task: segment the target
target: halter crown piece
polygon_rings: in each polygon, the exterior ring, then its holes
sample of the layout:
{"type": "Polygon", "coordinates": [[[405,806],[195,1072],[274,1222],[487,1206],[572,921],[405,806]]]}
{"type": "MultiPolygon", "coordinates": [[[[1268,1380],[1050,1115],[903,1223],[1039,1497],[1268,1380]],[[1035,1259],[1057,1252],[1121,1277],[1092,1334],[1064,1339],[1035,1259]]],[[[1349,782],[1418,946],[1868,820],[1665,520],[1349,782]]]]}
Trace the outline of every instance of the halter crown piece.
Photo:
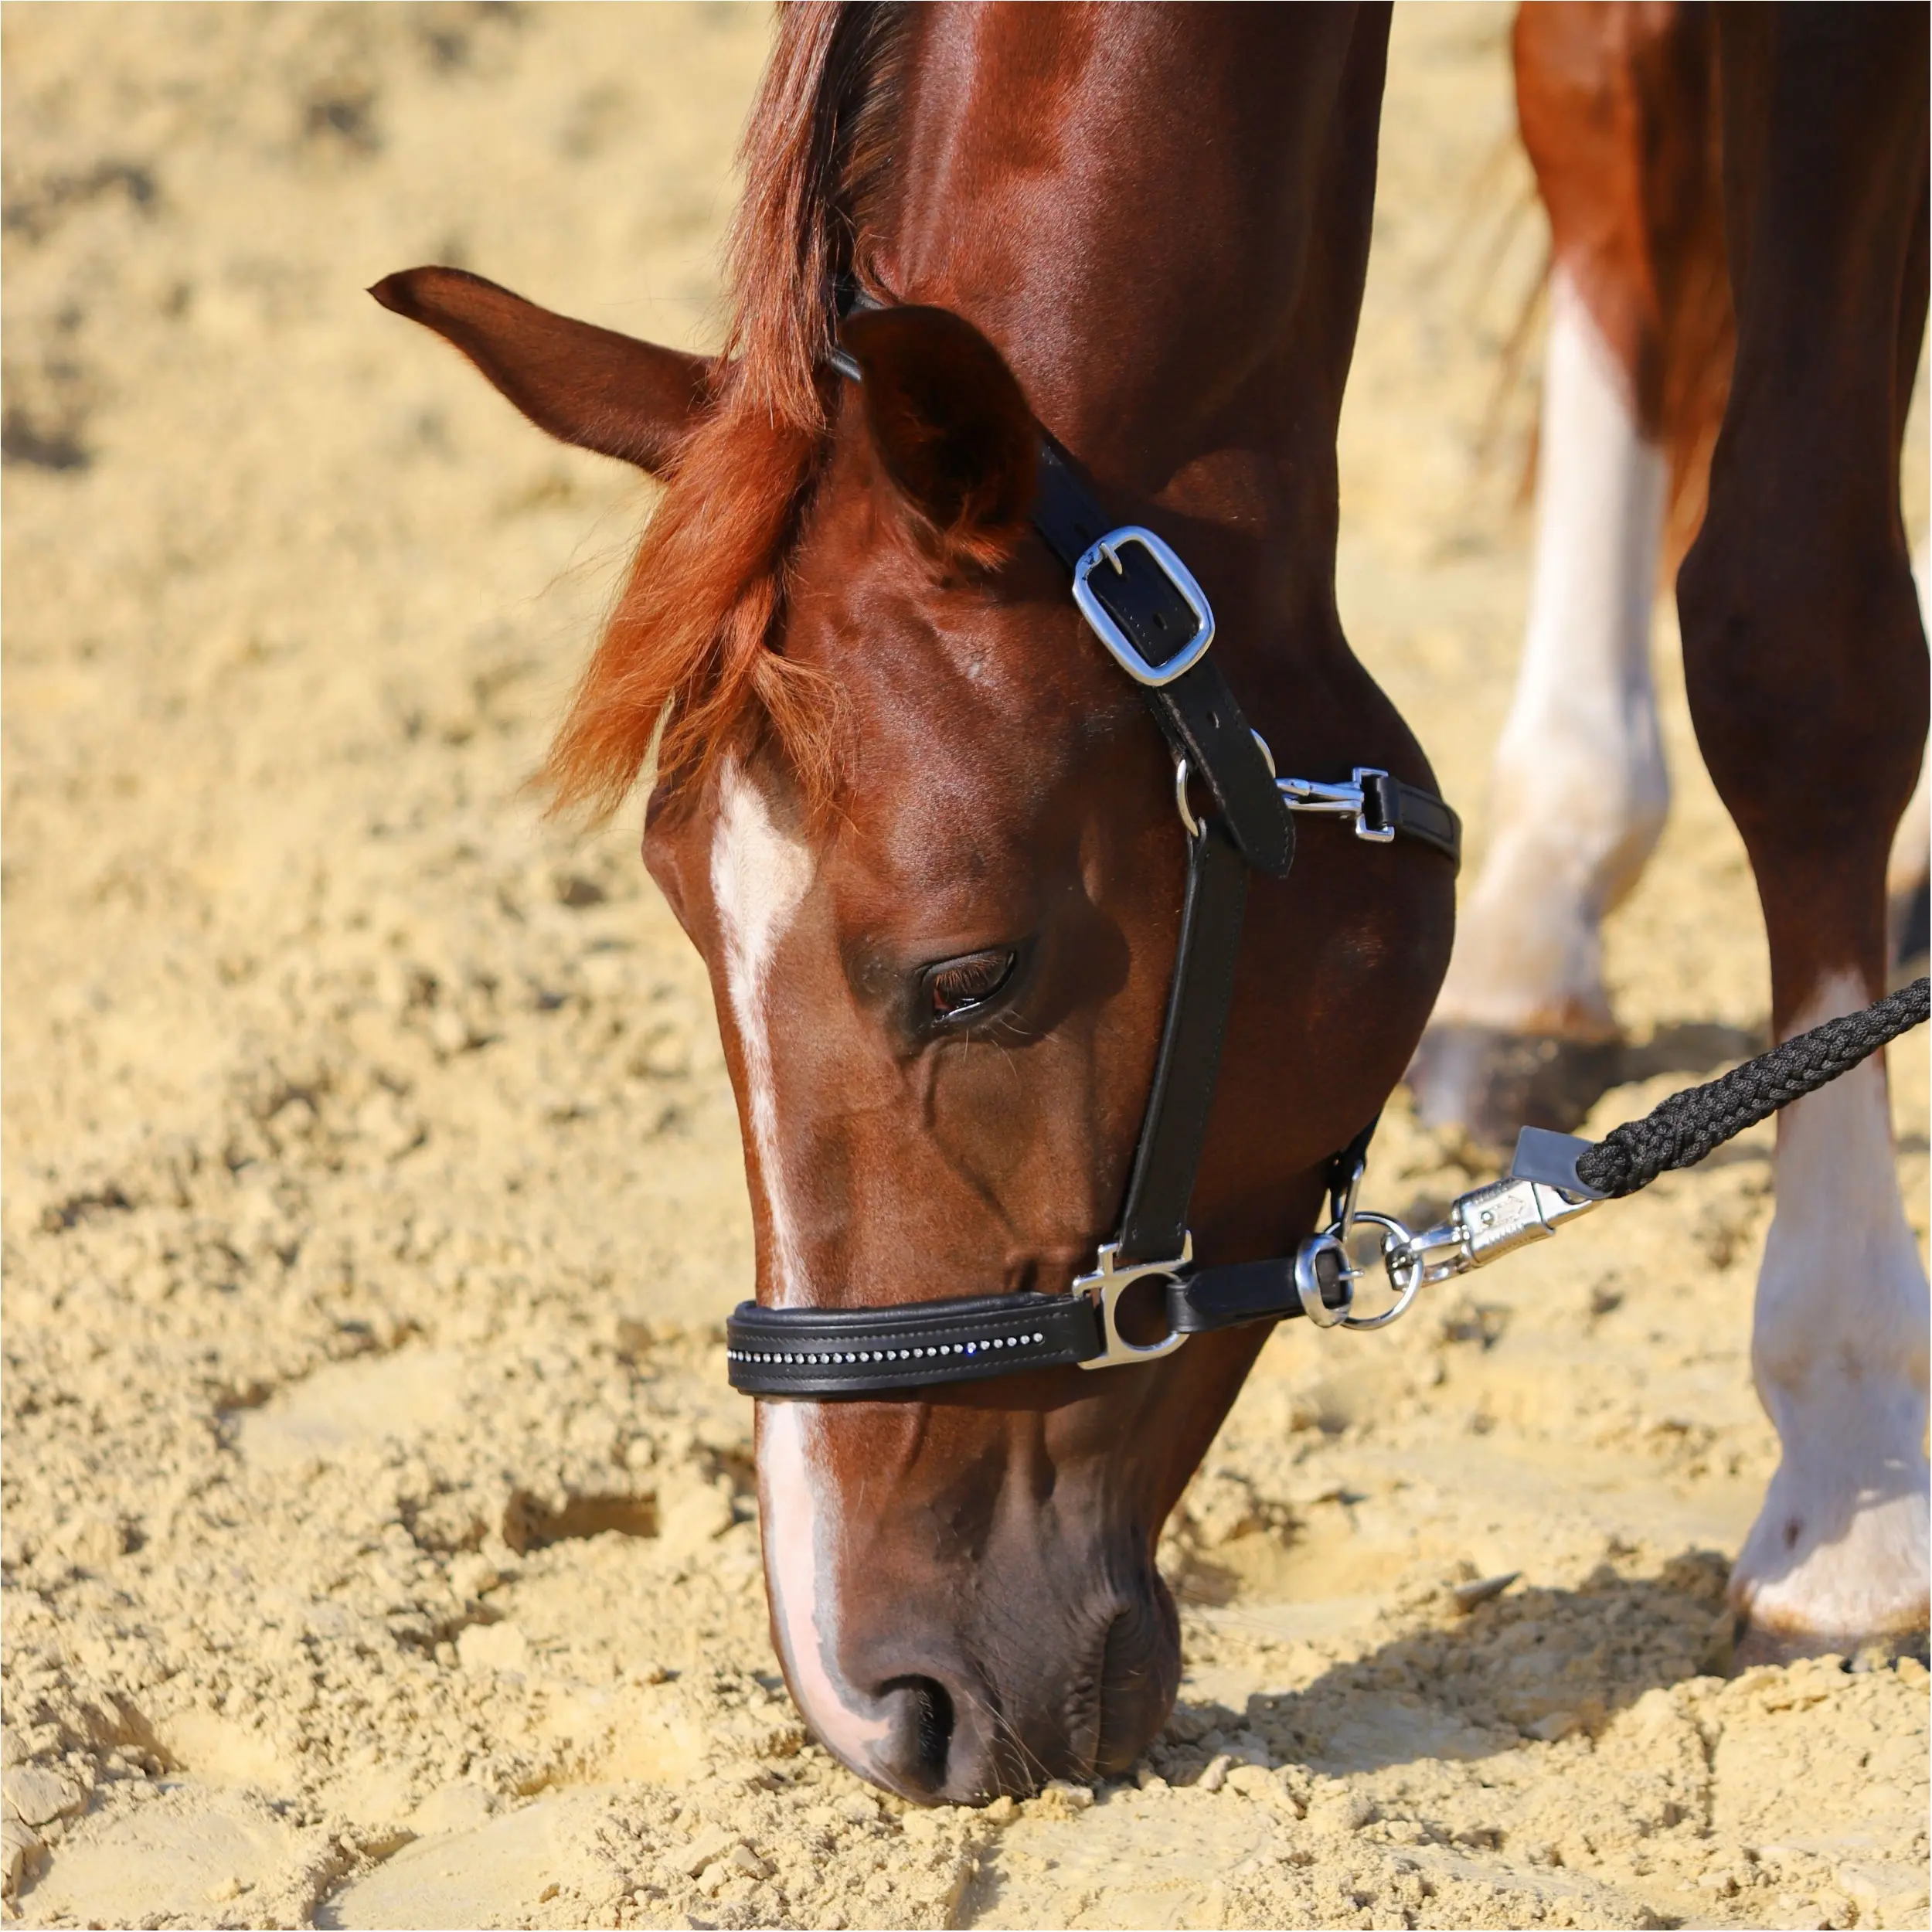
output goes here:
{"type": "MultiPolygon", "coordinates": [[[[1140,687],[1175,757],[1175,801],[1189,838],[1188,873],[1180,937],[1157,1063],[1117,1234],[1067,1294],[1023,1293],[835,1310],[738,1306],[727,1324],[729,1379],[740,1392],[760,1396],[874,1396],[1066,1365],[1096,1369],[1159,1359],[1197,1332],[1307,1314],[1324,1326],[1349,1320],[1355,1277],[1342,1243],[1373,1124],[1332,1160],[1329,1181],[1337,1224],[1288,1257],[1202,1269],[1193,1267],[1188,1216],[1228,1020],[1250,868],[1280,879],[1291,868],[1298,813],[1342,816],[1371,845],[1408,837],[1457,862],[1461,836],[1457,815],[1435,795],[1369,767],[1338,782],[1278,777],[1267,743],[1250,728],[1212,652],[1216,621],[1206,594],[1172,549],[1151,529],[1113,523],[1077,476],[1066,452],[1043,431],[1032,522],[1070,574],[1075,605],[1118,667],[1140,687]],[[1129,1342],[1117,1323],[1121,1296],[1141,1281],[1165,1283],[1168,1332],[1152,1344],[1129,1342]],[[1197,818],[1188,797],[1190,779],[1199,780],[1213,808],[1197,818]]],[[[835,349],[831,362],[849,379],[863,379],[856,361],[835,349]]],[[[872,305],[855,295],[842,308],[872,305]]]]}

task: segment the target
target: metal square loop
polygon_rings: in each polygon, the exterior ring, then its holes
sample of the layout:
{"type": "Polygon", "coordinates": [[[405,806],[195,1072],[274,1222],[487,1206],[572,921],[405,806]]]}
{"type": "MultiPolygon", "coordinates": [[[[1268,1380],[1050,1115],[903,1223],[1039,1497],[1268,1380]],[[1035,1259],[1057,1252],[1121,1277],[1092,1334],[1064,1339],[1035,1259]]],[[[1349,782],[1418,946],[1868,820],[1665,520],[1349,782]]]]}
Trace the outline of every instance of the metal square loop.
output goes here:
{"type": "Polygon", "coordinates": [[[1179,1349],[1189,1338],[1187,1334],[1173,1330],[1154,1344],[1135,1345],[1121,1335],[1117,1325],[1118,1303],[1127,1290],[1148,1277],[1179,1281],[1189,1271],[1193,1260],[1191,1231],[1184,1236],[1181,1255],[1172,1260],[1138,1264],[1119,1262],[1117,1243],[1104,1244],[1099,1249],[1095,1272],[1075,1279],[1071,1291],[1086,1297],[1093,1305],[1101,1328],[1103,1352],[1079,1362],[1081,1369],[1090,1370],[1157,1360],[1179,1349]]]}
{"type": "Polygon", "coordinates": [[[1097,540],[1083,553],[1073,567],[1073,596],[1078,609],[1099,639],[1124,670],[1141,685],[1158,689],[1176,681],[1199,662],[1212,645],[1216,623],[1206,594],[1179,556],[1156,533],[1140,526],[1119,526],[1097,540]],[[1145,554],[1191,613],[1196,626],[1192,636],[1158,664],[1149,658],[1103,604],[1091,580],[1104,565],[1120,577],[1127,574],[1121,553],[1132,545],[1145,554]]]}

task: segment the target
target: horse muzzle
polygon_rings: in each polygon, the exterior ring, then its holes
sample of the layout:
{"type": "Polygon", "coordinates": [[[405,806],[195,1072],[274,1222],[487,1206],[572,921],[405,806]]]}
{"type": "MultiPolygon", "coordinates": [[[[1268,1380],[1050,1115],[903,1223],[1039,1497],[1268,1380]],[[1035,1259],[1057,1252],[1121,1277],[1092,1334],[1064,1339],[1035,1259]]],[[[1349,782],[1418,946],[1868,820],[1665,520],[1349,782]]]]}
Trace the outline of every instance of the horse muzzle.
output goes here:
{"type": "MultiPolygon", "coordinates": [[[[853,1646],[845,1659],[849,1682],[867,1688],[872,1736],[854,1770],[916,1804],[981,1804],[1003,1794],[1026,1796],[1055,1778],[1083,1782],[1126,1771],[1165,1722],[1179,1685],[1179,1626],[1170,1594],[1150,1567],[1140,1587],[1086,1612],[1060,1642],[1044,1645],[1017,1637],[1030,1623],[1025,1605],[1012,1605],[1000,1621],[1015,1626],[1014,1640],[995,1643],[988,1633],[947,1634],[927,1644],[903,1628],[853,1646]]],[[[1065,1626],[1065,1606],[1043,1600],[1043,1623],[1065,1626]]]]}

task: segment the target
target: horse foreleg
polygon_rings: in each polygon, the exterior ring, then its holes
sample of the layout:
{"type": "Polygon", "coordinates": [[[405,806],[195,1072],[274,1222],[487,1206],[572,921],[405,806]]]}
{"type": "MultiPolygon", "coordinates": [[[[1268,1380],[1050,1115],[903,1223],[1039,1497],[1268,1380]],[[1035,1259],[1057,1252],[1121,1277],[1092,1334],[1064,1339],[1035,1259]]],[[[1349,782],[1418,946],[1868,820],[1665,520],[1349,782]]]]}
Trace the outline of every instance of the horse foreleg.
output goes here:
{"type": "MultiPolygon", "coordinates": [[[[1679,580],[1689,695],[1701,748],[1751,859],[1770,939],[1774,1033],[1781,1039],[1876,998],[1886,980],[1886,876],[1889,848],[1919,767],[1927,721],[1927,657],[1898,500],[1900,442],[1927,303],[1927,19],[1922,9],[1719,9],[1726,150],[1726,220],[1739,323],[1735,379],[1711,470],[1708,512],[1679,580]]],[[[1758,1282],[1752,1365],[1782,1456],[1731,1583],[1747,1658],[1840,1649],[1923,1629],[1927,1604],[1927,1281],[1903,1210],[1892,1147],[1885,1068],[1875,1060],[1781,1116],[1775,1160],[1777,1206],[1758,1282]]]]}
{"type": "Polygon", "coordinates": [[[1651,621],[1668,481],[1665,456],[1639,429],[1628,376],[1566,270],[1554,273],[1544,381],[1532,594],[1517,689],[1494,760],[1491,832],[1481,871],[1460,914],[1452,964],[1410,1080],[1424,1120],[1461,1122],[1483,1138],[1500,1138],[1526,1122],[1568,1129],[1611,1080],[1618,1034],[1602,977],[1601,919],[1633,885],[1662,831],[1669,800],[1651,669],[1651,621]]]}
{"type": "Polygon", "coordinates": [[[1679,7],[1542,5],[1520,9],[1514,39],[1519,124],[1550,223],[1552,267],[1531,596],[1517,691],[1495,759],[1491,832],[1483,867],[1461,911],[1453,962],[1410,1081],[1426,1121],[1459,1121],[1485,1139],[1506,1139],[1522,1123],[1568,1129],[1616,1076],[1618,1034],[1603,978],[1602,919],[1633,885],[1661,833],[1669,799],[1651,674],[1651,617],[1668,509],[1693,519],[1728,370],[1731,334],[1712,137],[1710,39],[1702,15],[1679,7]]]}

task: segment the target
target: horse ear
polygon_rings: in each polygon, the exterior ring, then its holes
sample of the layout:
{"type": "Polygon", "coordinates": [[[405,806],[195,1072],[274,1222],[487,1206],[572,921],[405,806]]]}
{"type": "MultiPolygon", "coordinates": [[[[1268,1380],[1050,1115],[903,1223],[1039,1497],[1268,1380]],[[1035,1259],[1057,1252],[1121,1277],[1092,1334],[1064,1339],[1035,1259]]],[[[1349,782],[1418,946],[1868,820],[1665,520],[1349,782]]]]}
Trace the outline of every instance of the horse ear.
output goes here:
{"type": "Polygon", "coordinates": [[[886,472],[900,495],[946,543],[985,563],[1009,553],[1025,529],[1034,493],[1039,430],[1019,385],[997,349],[971,324],[948,310],[907,305],[862,311],[844,323],[840,340],[862,371],[862,395],[869,435],[886,472]]]}
{"type": "Polygon", "coordinates": [[[478,276],[448,267],[425,267],[390,274],[368,291],[381,305],[433,329],[462,352],[503,395],[532,422],[560,440],[631,463],[655,475],[664,474],[702,412],[713,371],[709,359],[658,346],[547,311],[478,276]]]}

